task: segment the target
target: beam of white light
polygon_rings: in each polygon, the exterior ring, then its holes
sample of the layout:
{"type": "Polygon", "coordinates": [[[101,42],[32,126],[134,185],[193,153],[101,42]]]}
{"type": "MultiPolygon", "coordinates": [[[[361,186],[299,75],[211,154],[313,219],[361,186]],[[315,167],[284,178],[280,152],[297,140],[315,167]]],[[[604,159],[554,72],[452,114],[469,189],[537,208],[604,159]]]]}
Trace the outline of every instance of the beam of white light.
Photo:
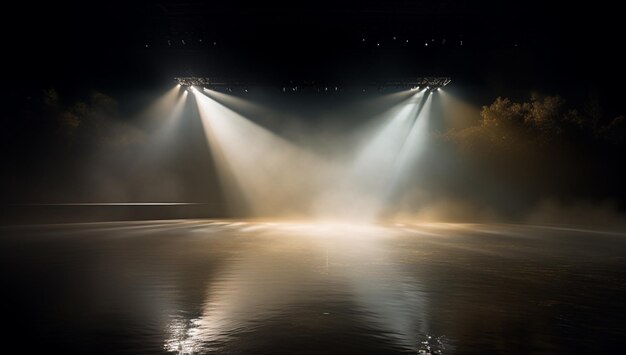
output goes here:
{"type": "Polygon", "coordinates": [[[164,136],[170,133],[179,122],[182,115],[188,94],[186,90],[181,93],[176,102],[170,110],[164,110],[169,113],[165,121],[159,129],[158,136],[164,136]]]}
{"type": "Polygon", "coordinates": [[[473,105],[450,93],[445,90],[442,90],[438,93],[440,98],[443,116],[444,126],[447,128],[453,128],[459,130],[469,127],[478,123],[481,119],[480,112],[480,108],[473,105]]]}
{"type": "Polygon", "coordinates": [[[195,96],[205,133],[216,164],[219,176],[227,197],[233,208],[247,208],[249,213],[256,216],[294,214],[303,213],[310,204],[310,200],[325,182],[324,162],[249,120],[236,112],[199,92],[196,92],[195,96]],[[243,198],[244,206],[238,199],[238,192],[243,198]]]}
{"type": "Polygon", "coordinates": [[[345,175],[334,189],[330,189],[327,194],[323,195],[319,207],[321,211],[332,213],[337,217],[355,219],[370,220],[376,217],[383,208],[388,187],[391,182],[394,164],[410,132],[423,97],[424,90],[414,94],[407,100],[394,107],[383,114],[384,119],[383,124],[376,134],[364,143],[345,175]]]}
{"type": "Polygon", "coordinates": [[[234,107],[240,109],[244,112],[254,112],[256,116],[263,115],[269,115],[274,114],[268,109],[260,105],[239,97],[204,88],[203,91],[206,95],[218,102],[228,107],[234,107]]]}
{"type": "Polygon", "coordinates": [[[432,94],[428,94],[426,101],[420,111],[418,116],[414,121],[410,129],[409,133],[404,141],[392,168],[392,178],[388,187],[387,195],[391,194],[398,185],[401,180],[411,173],[411,170],[422,156],[426,149],[429,136],[429,124],[432,99],[432,94]]]}
{"type": "Polygon", "coordinates": [[[166,120],[173,107],[175,107],[180,100],[180,95],[181,88],[178,84],[173,87],[152,103],[149,107],[139,114],[139,119],[150,126],[161,123],[166,120]]]}
{"type": "MultiPolygon", "coordinates": [[[[184,89],[181,93],[176,87],[178,97],[173,101],[161,102],[158,106],[160,111],[152,113],[150,120],[159,121],[157,126],[153,127],[154,132],[150,137],[150,149],[146,151],[141,164],[149,164],[160,160],[171,152],[171,145],[176,144],[176,129],[180,123],[188,96],[188,92],[184,89]]],[[[153,125],[158,123],[153,121],[153,125]]]]}

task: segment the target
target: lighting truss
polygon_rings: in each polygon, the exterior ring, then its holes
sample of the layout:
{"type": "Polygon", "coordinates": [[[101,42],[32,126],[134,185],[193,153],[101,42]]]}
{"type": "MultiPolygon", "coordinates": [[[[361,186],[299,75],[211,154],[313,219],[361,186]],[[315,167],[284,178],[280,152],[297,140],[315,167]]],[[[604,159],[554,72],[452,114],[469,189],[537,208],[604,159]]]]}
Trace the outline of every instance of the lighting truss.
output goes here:
{"type": "MultiPolygon", "coordinates": [[[[277,85],[279,86],[293,88],[305,88],[309,87],[324,88],[332,88],[352,86],[387,88],[409,88],[426,87],[433,90],[444,87],[451,82],[451,77],[416,77],[384,82],[366,82],[346,84],[325,82],[307,81],[296,82],[290,81],[287,83],[277,85]]],[[[264,86],[275,86],[268,83],[256,82],[251,82],[236,80],[227,80],[204,77],[193,77],[175,77],[174,80],[180,85],[184,87],[196,86],[203,87],[220,88],[264,86]]]]}
{"type": "Polygon", "coordinates": [[[201,77],[175,77],[174,79],[177,83],[178,84],[185,87],[194,86],[202,86],[211,85],[211,81],[209,78],[201,77]]]}

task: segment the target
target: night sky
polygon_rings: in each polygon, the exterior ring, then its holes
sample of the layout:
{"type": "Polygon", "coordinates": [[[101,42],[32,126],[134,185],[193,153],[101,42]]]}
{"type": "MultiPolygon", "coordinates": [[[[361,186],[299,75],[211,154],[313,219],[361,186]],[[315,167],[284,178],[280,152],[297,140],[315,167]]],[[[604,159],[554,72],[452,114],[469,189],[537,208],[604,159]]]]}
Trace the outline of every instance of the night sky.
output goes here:
{"type": "MultiPolygon", "coordinates": [[[[122,124],[144,129],[134,117],[152,101],[173,86],[175,76],[203,76],[235,81],[261,82],[278,87],[303,81],[348,86],[366,81],[379,83],[422,76],[450,76],[453,82],[446,90],[477,110],[501,97],[524,103],[532,97],[560,96],[564,100],[559,115],[566,117],[571,109],[590,124],[569,132],[567,126],[558,126],[549,134],[536,136],[523,149],[532,150],[535,175],[503,178],[529,207],[541,197],[553,194],[615,203],[626,209],[626,189],[623,184],[624,120],[614,120],[626,113],[620,86],[626,77],[621,53],[625,44],[618,10],[595,1],[594,6],[526,1],[316,1],[287,4],[236,1],[112,1],[36,4],[23,3],[10,13],[24,25],[5,29],[6,82],[11,84],[5,96],[8,109],[3,117],[2,157],[10,173],[3,175],[4,198],[9,201],[31,201],[48,196],[68,200],[102,199],[84,193],[93,186],[87,182],[80,192],[60,193],[58,186],[74,186],[97,162],[91,154],[108,133],[97,124],[122,124]],[[63,131],[74,116],[81,122],[76,134],[63,131]],[[86,124],[88,115],[108,118],[99,123],[86,124]],[[544,156],[552,156],[544,162],[536,162],[544,156]]],[[[172,149],[176,158],[164,165],[182,176],[191,189],[180,199],[205,199],[216,191],[214,171],[191,138],[172,149]]],[[[480,196],[485,191],[462,180],[444,188],[449,192],[480,196]]],[[[104,159],[121,158],[116,164],[130,170],[139,153],[107,151],[104,159]]],[[[496,170],[512,171],[490,155],[484,159],[496,170]]],[[[197,123],[188,123],[187,134],[200,140],[197,123]]],[[[478,163],[473,181],[487,184],[478,163]]],[[[433,173],[452,178],[456,172],[444,169],[433,173]]],[[[454,140],[465,139],[451,131],[446,134],[454,140]]],[[[148,192],[132,198],[145,200],[148,192]]],[[[151,185],[139,179],[138,186],[151,185]]],[[[147,172],[151,179],[160,174],[147,172]]],[[[346,121],[358,125],[352,117],[346,121]]]]}
{"type": "Polygon", "coordinates": [[[625,78],[619,53],[624,45],[618,12],[609,6],[564,5],[540,1],[328,1],[300,2],[289,5],[264,2],[224,1],[163,1],[86,1],[67,4],[24,5],[15,15],[22,17],[27,29],[5,30],[5,38],[13,49],[7,52],[21,70],[8,70],[10,76],[18,76],[17,87],[26,91],[53,86],[69,92],[93,89],[114,92],[169,84],[170,77],[178,75],[203,75],[226,78],[276,80],[332,80],[368,77],[381,80],[390,78],[432,74],[452,76],[461,88],[481,92],[477,96],[491,99],[502,94],[525,96],[533,89],[582,99],[591,91],[597,91],[606,100],[609,111],[616,111],[615,102],[621,96],[612,89],[625,78]]]}

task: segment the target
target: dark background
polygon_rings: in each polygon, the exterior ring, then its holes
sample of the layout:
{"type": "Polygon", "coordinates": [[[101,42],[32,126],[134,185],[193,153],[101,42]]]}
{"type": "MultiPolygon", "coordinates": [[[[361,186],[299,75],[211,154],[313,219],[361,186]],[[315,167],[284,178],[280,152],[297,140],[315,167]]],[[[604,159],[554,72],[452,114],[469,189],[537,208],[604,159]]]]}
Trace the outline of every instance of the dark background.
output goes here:
{"type": "MultiPolygon", "coordinates": [[[[454,80],[447,90],[478,109],[500,96],[527,102],[533,93],[542,96],[559,95],[567,101],[567,108],[575,109],[596,120],[593,132],[569,136],[562,154],[573,159],[561,159],[553,146],[537,147],[557,157],[544,164],[551,166],[548,183],[534,183],[546,169],[538,162],[535,176],[516,176],[526,186],[510,183],[520,197],[533,196],[522,204],[530,206],[541,197],[565,185],[561,196],[614,202],[623,210],[625,199],[622,135],[611,133],[612,144],[607,144],[598,132],[625,113],[620,86],[624,80],[621,12],[609,3],[597,2],[580,4],[536,1],[315,1],[294,3],[227,1],[160,1],[86,1],[63,3],[22,2],[4,14],[14,20],[4,22],[6,104],[2,119],[3,200],[9,203],[46,201],[65,202],[87,202],[120,199],[114,194],[92,194],[95,185],[82,182],[86,171],[117,172],[114,178],[127,184],[126,201],[147,201],[151,195],[149,189],[141,189],[160,181],[162,168],[139,174],[141,155],[133,150],[98,149],[99,155],[94,154],[100,120],[90,126],[83,116],[81,142],[68,147],[54,120],[41,118],[79,112],[124,124],[173,84],[173,76],[205,76],[230,80],[260,81],[277,86],[306,81],[347,86],[365,81],[384,81],[430,75],[450,76],[454,80]],[[48,113],[51,88],[56,96],[57,111],[48,113]],[[115,113],[107,114],[109,97],[115,100],[115,113]]],[[[210,214],[221,214],[214,169],[198,142],[202,142],[197,121],[184,123],[190,139],[178,143],[164,169],[182,176],[185,186],[193,186],[175,200],[205,202],[217,205],[210,214]]],[[[472,190],[471,195],[485,195],[484,189],[466,183],[460,190],[472,190]]],[[[473,180],[482,183],[488,179],[477,173],[473,180]]],[[[453,173],[444,169],[437,173],[450,177],[453,173]]],[[[500,164],[490,157],[491,165],[500,164]]]]}
{"type": "Polygon", "coordinates": [[[41,87],[56,86],[62,91],[101,90],[109,93],[168,84],[172,76],[199,75],[227,78],[272,80],[361,78],[384,79],[417,75],[450,75],[460,85],[491,96],[512,92],[524,96],[532,89],[584,97],[591,89],[607,100],[607,110],[615,110],[613,103],[621,95],[614,90],[624,77],[621,53],[624,45],[619,11],[607,4],[597,2],[578,5],[539,1],[305,1],[286,5],[274,2],[214,1],[88,1],[44,4],[24,3],[21,10],[10,12],[24,25],[6,29],[4,38],[9,44],[8,57],[18,65],[6,68],[20,96],[41,87]]]}

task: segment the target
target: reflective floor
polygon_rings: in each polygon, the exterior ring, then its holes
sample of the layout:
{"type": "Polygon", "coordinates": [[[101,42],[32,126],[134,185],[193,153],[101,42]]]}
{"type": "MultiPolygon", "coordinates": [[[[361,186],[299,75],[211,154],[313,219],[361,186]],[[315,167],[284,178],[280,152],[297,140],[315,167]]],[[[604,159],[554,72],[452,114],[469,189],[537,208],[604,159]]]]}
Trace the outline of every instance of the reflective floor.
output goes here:
{"type": "Polygon", "coordinates": [[[573,229],[502,225],[369,225],[274,223],[192,220],[180,221],[133,222],[2,228],[0,241],[3,329],[1,349],[21,352],[176,354],[215,353],[332,353],[531,354],[617,352],[626,347],[626,235],[573,229]]]}

